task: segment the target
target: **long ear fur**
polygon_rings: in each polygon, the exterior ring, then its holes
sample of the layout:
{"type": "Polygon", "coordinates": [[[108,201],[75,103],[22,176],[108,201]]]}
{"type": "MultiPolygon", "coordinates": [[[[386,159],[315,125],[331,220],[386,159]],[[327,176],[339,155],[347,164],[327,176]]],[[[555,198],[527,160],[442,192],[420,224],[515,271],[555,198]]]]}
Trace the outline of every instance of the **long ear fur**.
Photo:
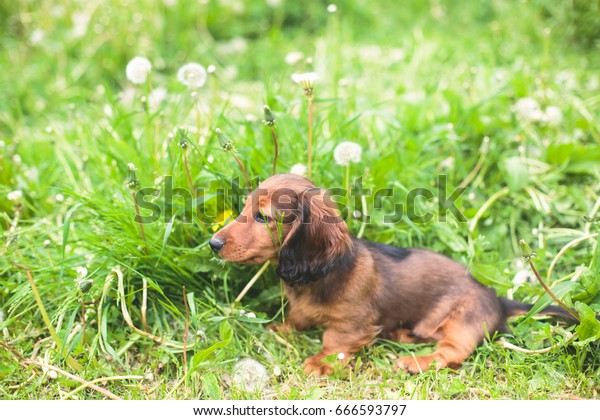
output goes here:
{"type": "Polygon", "coordinates": [[[311,283],[325,276],[331,271],[344,263],[351,251],[352,240],[348,232],[346,224],[339,214],[335,205],[329,196],[322,190],[315,188],[303,192],[298,199],[298,209],[294,223],[279,252],[277,272],[287,284],[291,286],[311,283]]]}

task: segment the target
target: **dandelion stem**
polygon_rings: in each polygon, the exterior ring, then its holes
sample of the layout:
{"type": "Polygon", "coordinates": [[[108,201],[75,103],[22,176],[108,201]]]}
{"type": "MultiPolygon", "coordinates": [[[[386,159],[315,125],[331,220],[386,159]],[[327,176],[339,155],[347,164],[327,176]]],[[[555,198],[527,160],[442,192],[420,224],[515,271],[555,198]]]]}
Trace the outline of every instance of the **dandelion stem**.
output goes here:
{"type": "Polygon", "coordinates": [[[538,281],[554,301],[563,308],[575,318],[579,321],[578,314],[561,301],[551,290],[545,283],[541,278],[534,265],[530,257],[528,261],[533,272],[538,281]]]}
{"type": "Polygon", "coordinates": [[[141,314],[142,324],[145,331],[149,332],[151,330],[150,329],[147,323],[147,280],[144,276],[142,279],[142,293],[141,314]]]}
{"type": "Polygon", "coordinates": [[[275,175],[278,156],[278,144],[277,137],[276,135],[274,126],[271,126],[271,130],[274,146],[274,154],[272,171],[272,175],[275,175]]]}
{"type": "Polygon", "coordinates": [[[193,183],[188,163],[186,150],[184,150],[183,153],[183,158],[186,174],[193,198],[195,199],[197,198],[195,189],[193,183]]]}
{"type": "Polygon", "coordinates": [[[138,224],[140,232],[140,235],[144,243],[146,244],[146,239],[142,221],[141,222],[141,217],[139,207],[136,198],[136,193],[133,189],[131,192],[135,207],[136,215],[136,220],[138,224]]]}
{"type": "Polygon", "coordinates": [[[349,223],[352,219],[351,199],[350,192],[350,163],[348,162],[345,166],[345,189],[346,203],[348,210],[348,221],[349,223]]]}
{"type": "Polygon", "coordinates": [[[81,345],[83,346],[85,343],[85,324],[86,326],[85,317],[85,300],[83,295],[82,293],[81,302],[81,316],[82,328],[82,332],[81,345]]]}
{"type": "Polygon", "coordinates": [[[361,202],[362,206],[363,220],[361,226],[357,235],[358,238],[362,238],[363,235],[366,227],[368,216],[366,199],[364,195],[361,195],[361,202]]]}
{"type": "Polygon", "coordinates": [[[267,260],[259,270],[248,283],[242,291],[237,297],[234,302],[234,304],[240,302],[241,300],[254,284],[260,277],[269,265],[271,261],[267,260]]]}
{"type": "Polygon", "coordinates": [[[313,130],[313,102],[314,102],[312,97],[308,97],[308,105],[309,107],[308,111],[309,115],[308,128],[308,150],[307,169],[307,173],[309,179],[311,176],[312,164],[313,130]]]}
{"type": "Polygon", "coordinates": [[[200,141],[201,135],[202,137],[201,123],[201,116],[199,107],[197,101],[194,106],[195,107],[196,119],[196,124],[198,132],[198,141],[200,141]]]}
{"type": "Polygon", "coordinates": [[[185,326],[183,338],[183,349],[184,371],[184,377],[187,377],[188,372],[187,355],[187,342],[189,327],[189,309],[187,301],[186,292],[185,286],[183,286],[183,298],[186,318],[185,319],[185,326]]]}
{"type": "Polygon", "coordinates": [[[249,190],[251,189],[251,185],[248,174],[245,168],[245,167],[241,161],[235,153],[232,153],[235,159],[243,173],[244,176],[247,189],[249,190]]]}

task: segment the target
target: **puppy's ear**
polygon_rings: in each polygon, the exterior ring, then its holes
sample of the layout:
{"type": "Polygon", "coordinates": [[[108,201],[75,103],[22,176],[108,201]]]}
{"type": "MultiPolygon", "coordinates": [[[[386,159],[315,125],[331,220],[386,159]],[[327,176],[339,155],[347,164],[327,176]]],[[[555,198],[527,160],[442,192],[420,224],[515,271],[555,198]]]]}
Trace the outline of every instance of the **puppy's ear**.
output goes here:
{"type": "Polygon", "coordinates": [[[352,240],[348,232],[346,224],[339,214],[335,204],[323,190],[315,188],[305,191],[300,195],[293,225],[285,239],[279,252],[277,272],[287,284],[291,286],[311,283],[323,277],[341,264],[342,257],[348,254],[352,246],[352,240]]]}

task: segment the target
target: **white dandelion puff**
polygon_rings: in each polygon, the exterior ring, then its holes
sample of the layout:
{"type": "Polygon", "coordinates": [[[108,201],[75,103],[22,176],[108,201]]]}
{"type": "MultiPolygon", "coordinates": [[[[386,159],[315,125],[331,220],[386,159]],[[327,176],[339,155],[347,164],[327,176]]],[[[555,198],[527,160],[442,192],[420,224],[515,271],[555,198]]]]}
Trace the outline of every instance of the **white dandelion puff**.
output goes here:
{"type": "Polygon", "coordinates": [[[289,65],[293,65],[297,64],[304,58],[304,54],[302,52],[298,51],[293,51],[286,54],[286,55],[284,59],[285,63],[289,65]]]}
{"type": "Polygon", "coordinates": [[[327,7],[327,11],[332,14],[337,12],[337,6],[334,4],[329,4],[327,7]]]}
{"type": "Polygon", "coordinates": [[[290,173],[293,174],[303,176],[306,174],[307,168],[304,164],[298,163],[297,163],[290,168],[290,173]]]}
{"type": "Polygon", "coordinates": [[[314,72],[308,72],[306,73],[294,73],[291,77],[294,82],[302,86],[306,90],[313,90],[315,83],[318,78],[318,74],[314,72]]]}
{"type": "Polygon", "coordinates": [[[543,121],[547,124],[552,126],[556,126],[560,124],[563,120],[563,116],[562,112],[558,107],[554,106],[548,106],[545,110],[543,114],[543,121]]]}
{"type": "Polygon", "coordinates": [[[73,13],[71,18],[73,26],[72,33],[75,38],[80,38],[86,35],[91,17],[89,13],[81,11],[73,13]]]}
{"type": "Polygon", "coordinates": [[[527,283],[533,283],[537,280],[531,270],[526,267],[522,259],[515,259],[514,263],[516,270],[516,272],[511,282],[517,287],[521,286],[527,283]]]}
{"type": "Polygon", "coordinates": [[[536,122],[541,120],[543,113],[538,102],[534,99],[529,97],[525,97],[518,100],[514,106],[513,110],[518,118],[523,121],[528,122],[536,122]]]}
{"type": "Polygon", "coordinates": [[[86,277],[88,273],[88,269],[85,267],[81,266],[76,268],[76,271],[78,275],[78,279],[79,277],[81,279],[86,277]]]}
{"type": "Polygon", "coordinates": [[[359,144],[352,142],[345,141],[340,143],[334,150],[334,158],[336,162],[340,165],[346,165],[352,162],[356,163],[361,161],[362,148],[359,144]]]}
{"type": "Polygon", "coordinates": [[[340,360],[344,360],[345,358],[345,354],[341,352],[339,354],[338,352],[337,359],[340,360]]]}
{"type": "Polygon", "coordinates": [[[126,74],[127,78],[131,83],[136,84],[141,84],[145,83],[148,75],[152,68],[150,61],[144,57],[136,56],[127,64],[126,69],[126,74]]]}
{"type": "Polygon", "coordinates": [[[184,65],[179,69],[177,74],[177,78],[180,82],[186,86],[191,89],[196,89],[202,87],[206,82],[207,76],[207,72],[204,66],[200,64],[192,62],[184,65]]]}
{"type": "Polygon", "coordinates": [[[22,198],[23,194],[21,190],[15,190],[11,192],[10,191],[7,195],[7,198],[11,201],[16,204],[20,203],[20,202],[22,198]]]}
{"type": "Polygon", "coordinates": [[[38,28],[33,31],[30,35],[29,40],[30,45],[37,45],[41,43],[45,38],[46,35],[44,31],[38,28]]]}
{"type": "Polygon", "coordinates": [[[159,107],[162,102],[167,98],[168,94],[165,88],[160,87],[151,91],[147,98],[147,102],[149,107],[152,111],[156,111],[159,107]]]}
{"type": "Polygon", "coordinates": [[[269,380],[269,376],[265,367],[259,362],[253,359],[247,358],[236,363],[233,369],[233,382],[234,386],[249,392],[256,392],[264,389],[269,380]]]}

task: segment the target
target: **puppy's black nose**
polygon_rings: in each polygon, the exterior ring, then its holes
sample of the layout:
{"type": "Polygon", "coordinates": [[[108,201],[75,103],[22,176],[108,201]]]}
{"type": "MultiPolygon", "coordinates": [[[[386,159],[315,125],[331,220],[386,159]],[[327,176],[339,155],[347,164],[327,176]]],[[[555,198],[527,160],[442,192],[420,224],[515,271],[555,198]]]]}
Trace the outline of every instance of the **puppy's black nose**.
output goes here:
{"type": "Polygon", "coordinates": [[[224,244],[221,240],[216,238],[217,237],[213,237],[209,242],[209,244],[213,251],[218,253],[222,248],[223,248],[224,244]]]}

